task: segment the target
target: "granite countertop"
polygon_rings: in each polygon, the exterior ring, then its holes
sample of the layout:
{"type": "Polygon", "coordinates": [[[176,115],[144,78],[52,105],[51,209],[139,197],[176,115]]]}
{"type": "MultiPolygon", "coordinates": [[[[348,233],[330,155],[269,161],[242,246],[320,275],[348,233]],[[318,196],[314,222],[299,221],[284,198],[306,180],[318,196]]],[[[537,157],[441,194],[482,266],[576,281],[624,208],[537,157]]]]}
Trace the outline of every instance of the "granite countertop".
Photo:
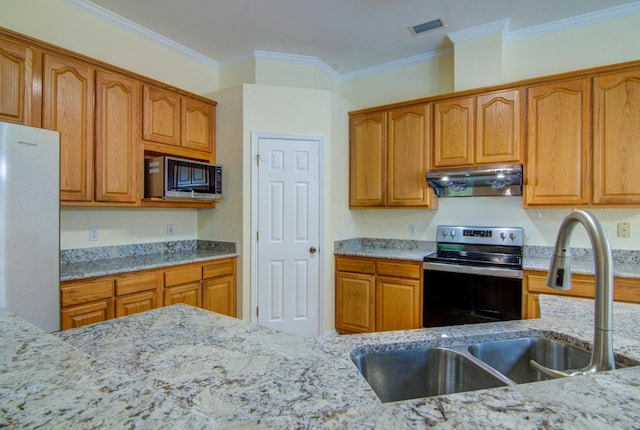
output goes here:
{"type": "Polygon", "coordinates": [[[155,244],[144,244],[61,251],[60,280],[64,281],[86,279],[94,277],[112,275],[130,272],[213,260],[239,256],[236,242],[190,241],[180,241],[155,244]]]}
{"type": "MultiPolygon", "coordinates": [[[[542,319],[358,335],[305,338],[286,334],[185,305],[176,305],[55,334],[47,334],[0,308],[0,427],[47,428],[291,428],[514,428],[523,429],[546,428],[637,428],[640,421],[640,366],[612,371],[536,383],[382,404],[351,361],[350,351],[463,343],[546,334],[580,344],[591,342],[593,300],[541,295],[542,319]]],[[[616,303],[614,317],[614,345],[617,353],[627,357],[627,365],[640,361],[640,305],[616,303]]]]}
{"type": "MultiPolygon", "coordinates": [[[[338,255],[393,259],[412,261],[423,261],[423,257],[436,251],[436,244],[432,241],[420,241],[385,239],[358,238],[340,241],[336,241],[334,245],[334,254],[338,255]]],[[[614,266],[613,265],[614,276],[632,278],[640,278],[640,251],[612,250],[614,266]]],[[[523,270],[533,270],[548,271],[553,248],[537,246],[524,246],[523,270]]],[[[571,273],[594,274],[594,262],[591,250],[571,248],[571,273]]]]}

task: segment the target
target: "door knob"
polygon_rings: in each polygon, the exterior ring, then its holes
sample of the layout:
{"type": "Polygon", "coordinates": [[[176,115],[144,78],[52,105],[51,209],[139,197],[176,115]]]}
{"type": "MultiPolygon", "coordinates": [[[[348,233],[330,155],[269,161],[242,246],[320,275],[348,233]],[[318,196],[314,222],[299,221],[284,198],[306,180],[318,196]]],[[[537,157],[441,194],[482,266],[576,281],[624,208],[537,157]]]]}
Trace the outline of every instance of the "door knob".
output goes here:
{"type": "Polygon", "coordinates": [[[310,247],[309,252],[313,254],[317,252],[317,249],[314,247],[310,247]]]}

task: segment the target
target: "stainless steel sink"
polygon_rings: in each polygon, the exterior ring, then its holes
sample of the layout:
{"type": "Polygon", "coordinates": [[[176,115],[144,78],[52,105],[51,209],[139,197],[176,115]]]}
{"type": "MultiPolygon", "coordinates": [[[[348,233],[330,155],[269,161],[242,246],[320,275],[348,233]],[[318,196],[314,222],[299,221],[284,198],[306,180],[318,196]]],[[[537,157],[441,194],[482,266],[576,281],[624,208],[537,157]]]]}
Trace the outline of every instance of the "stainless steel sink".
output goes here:
{"type": "Polygon", "coordinates": [[[539,337],[535,338],[524,338],[475,344],[468,346],[469,353],[517,383],[526,383],[552,379],[535,369],[530,363],[532,359],[547,367],[558,370],[581,369],[589,364],[591,353],[575,346],[559,340],[539,337]]]}
{"type": "MultiPolygon", "coordinates": [[[[382,402],[388,402],[455,393],[552,379],[537,370],[529,362],[534,360],[544,366],[558,370],[581,369],[590,362],[590,352],[560,340],[540,336],[442,347],[366,352],[352,351],[352,360],[382,402]]],[[[616,362],[616,367],[627,367],[616,362]]]]}
{"type": "Polygon", "coordinates": [[[355,355],[352,359],[359,370],[382,402],[388,402],[490,388],[509,385],[507,382],[459,352],[441,348],[429,348],[425,349],[401,350],[378,352],[369,352],[355,355]]]}

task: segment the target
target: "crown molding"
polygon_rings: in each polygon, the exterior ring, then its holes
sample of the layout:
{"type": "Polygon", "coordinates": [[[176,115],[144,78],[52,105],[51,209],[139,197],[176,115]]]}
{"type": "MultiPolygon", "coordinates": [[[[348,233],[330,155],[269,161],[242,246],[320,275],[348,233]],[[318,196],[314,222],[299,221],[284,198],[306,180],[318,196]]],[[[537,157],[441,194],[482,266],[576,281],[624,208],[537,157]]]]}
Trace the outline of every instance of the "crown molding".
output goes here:
{"type": "Polygon", "coordinates": [[[262,60],[304,65],[312,65],[322,70],[335,80],[339,80],[340,76],[336,71],[319,58],[314,56],[310,56],[287,54],[269,51],[254,50],[253,53],[256,60],[262,60]]]}
{"type": "Polygon", "coordinates": [[[475,27],[447,34],[447,36],[454,44],[484,36],[501,32],[504,33],[508,32],[509,19],[504,19],[475,27]]]}
{"type": "Polygon", "coordinates": [[[95,16],[119,27],[137,34],[153,42],[161,45],[217,71],[219,71],[220,67],[219,62],[203,55],[153,31],[143,26],[125,18],[91,2],[87,0],[64,0],[68,3],[95,16]]]}
{"type": "Polygon", "coordinates": [[[538,37],[557,32],[569,30],[610,20],[617,19],[640,13],[640,1],[631,3],[573,17],[519,30],[508,32],[504,39],[506,43],[538,37]]]}

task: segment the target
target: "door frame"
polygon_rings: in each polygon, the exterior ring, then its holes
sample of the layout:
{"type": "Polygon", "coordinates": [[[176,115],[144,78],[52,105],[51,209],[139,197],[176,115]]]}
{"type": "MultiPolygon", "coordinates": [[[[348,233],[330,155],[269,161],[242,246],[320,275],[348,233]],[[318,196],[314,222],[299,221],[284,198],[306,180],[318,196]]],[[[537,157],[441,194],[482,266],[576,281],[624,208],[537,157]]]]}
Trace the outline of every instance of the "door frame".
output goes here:
{"type": "Polygon", "coordinates": [[[258,320],[255,310],[258,305],[258,275],[258,242],[257,238],[258,220],[258,171],[256,164],[258,152],[259,139],[301,140],[318,143],[319,147],[319,216],[318,271],[318,337],[324,333],[324,313],[325,305],[324,301],[326,285],[325,280],[325,254],[324,250],[325,240],[325,149],[324,136],[311,134],[286,133],[251,131],[251,155],[250,159],[251,173],[251,225],[250,229],[251,259],[250,265],[251,269],[250,296],[250,323],[258,324],[258,320]]]}

